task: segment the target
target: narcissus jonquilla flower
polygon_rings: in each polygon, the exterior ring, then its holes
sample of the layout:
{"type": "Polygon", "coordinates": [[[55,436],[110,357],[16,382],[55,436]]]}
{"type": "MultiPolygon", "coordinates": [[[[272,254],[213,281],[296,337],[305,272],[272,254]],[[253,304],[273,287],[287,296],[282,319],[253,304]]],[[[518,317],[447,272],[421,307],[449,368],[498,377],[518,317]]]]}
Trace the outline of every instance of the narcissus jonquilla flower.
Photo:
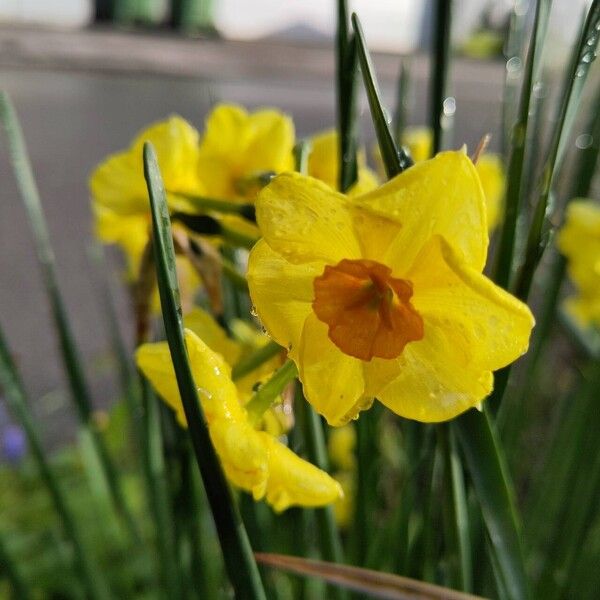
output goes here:
{"type": "Polygon", "coordinates": [[[198,174],[205,188],[205,195],[213,198],[245,202],[252,201],[260,188],[256,181],[257,176],[266,172],[280,173],[284,171],[293,170],[293,149],[295,136],[293,122],[288,116],[274,109],[263,109],[250,114],[240,106],[229,104],[224,104],[216,107],[207,118],[205,130],[199,149],[198,174]]]}
{"type": "MultiPolygon", "coordinates": [[[[308,175],[320,180],[338,191],[339,159],[339,150],[338,135],[336,130],[329,130],[311,137],[311,148],[308,160],[308,175]]],[[[349,191],[349,195],[356,195],[370,191],[378,186],[378,179],[374,172],[367,167],[363,150],[359,152],[357,157],[358,163],[358,180],[349,191]]]]}
{"type": "Polygon", "coordinates": [[[477,172],[467,155],[461,152],[443,152],[433,159],[416,164],[373,192],[354,198],[339,194],[315,179],[291,173],[281,175],[262,191],[256,203],[258,223],[263,237],[251,251],[248,275],[251,296],[260,319],[273,339],[288,349],[290,358],[296,363],[307,400],[333,425],[341,425],[371,405],[375,397],[399,415],[423,421],[444,421],[480,403],[493,389],[493,371],[507,365],[526,351],[534,321],[528,307],[494,284],[482,274],[487,254],[488,238],[484,195],[477,172]]]}
{"type": "MultiPolygon", "coordinates": [[[[236,486],[251,493],[256,500],[264,498],[279,512],[293,505],[308,506],[321,506],[333,502],[343,494],[339,484],[326,473],[300,458],[275,437],[264,431],[257,431],[252,425],[238,395],[238,391],[231,377],[231,368],[221,355],[213,351],[191,330],[185,329],[185,337],[190,363],[209,430],[210,436],[227,477],[236,486]]],[[[145,344],[139,347],[136,354],[136,362],[158,393],[176,412],[178,420],[182,426],[186,426],[185,417],[167,344],[163,343],[145,344]]]]}
{"type": "Polygon", "coordinates": [[[142,252],[147,242],[150,220],[148,194],[143,171],[143,145],[145,141],[151,142],[155,147],[171,210],[194,212],[193,207],[178,194],[198,195],[203,192],[197,168],[199,151],[199,134],[192,126],[179,116],[171,116],[167,120],[156,123],[140,132],[127,150],[109,156],[92,173],[90,183],[96,234],[101,241],[120,245],[127,256],[130,273],[136,275],[142,252]]]}
{"type": "Polygon", "coordinates": [[[566,214],[566,221],[557,238],[557,246],[567,259],[568,273],[577,290],[577,294],[566,301],[566,310],[584,326],[594,325],[600,327],[600,204],[591,200],[579,199],[571,202],[568,206],[566,214]]]}

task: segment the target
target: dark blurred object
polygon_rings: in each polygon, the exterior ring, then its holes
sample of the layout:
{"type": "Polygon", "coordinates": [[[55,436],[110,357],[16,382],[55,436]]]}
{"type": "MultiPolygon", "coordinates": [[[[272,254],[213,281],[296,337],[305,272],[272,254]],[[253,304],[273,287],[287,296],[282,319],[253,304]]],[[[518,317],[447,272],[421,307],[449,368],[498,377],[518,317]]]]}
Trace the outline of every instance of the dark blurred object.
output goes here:
{"type": "Polygon", "coordinates": [[[161,4],[155,0],[96,0],[95,5],[95,22],[114,22],[122,25],[165,26],[189,33],[217,34],[213,21],[214,9],[214,0],[171,0],[166,19],[161,10],[161,4]]]}

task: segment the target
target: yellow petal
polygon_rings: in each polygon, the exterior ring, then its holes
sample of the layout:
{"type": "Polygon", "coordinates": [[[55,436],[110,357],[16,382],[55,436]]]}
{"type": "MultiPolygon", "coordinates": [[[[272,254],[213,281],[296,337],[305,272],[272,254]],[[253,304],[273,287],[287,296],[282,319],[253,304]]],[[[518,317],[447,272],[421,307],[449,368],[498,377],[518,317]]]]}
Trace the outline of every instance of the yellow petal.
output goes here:
{"type": "Polygon", "coordinates": [[[436,237],[424,248],[407,276],[413,285],[412,304],[425,321],[425,327],[444,328],[455,337],[457,355],[462,347],[471,366],[494,371],[510,363],[527,351],[531,331],[534,324],[534,318],[526,304],[522,302],[464,263],[442,237],[436,237]]]}
{"type": "MultiPolygon", "coordinates": [[[[311,148],[308,161],[308,175],[322,181],[335,190],[339,190],[339,148],[337,130],[331,129],[311,137],[311,148]]],[[[365,193],[377,187],[378,183],[376,175],[366,167],[364,152],[359,151],[357,155],[358,167],[358,179],[348,192],[349,195],[357,195],[365,193]]]]}
{"type": "Polygon", "coordinates": [[[131,216],[121,215],[96,203],[94,207],[95,227],[95,235],[104,243],[120,245],[127,259],[127,270],[128,278],[133,280],[138,276],[140,261],[149,238],[149,222],[147,216],[142,214],[136,214],[131,216]]]}
{"type": "Polygon", "coordinates": [[[266,491],[266,498],[276,511],[280,512],[293,505],[309,507],[322,506],[333,502],[343,495],[340,485],[326,473],[310,463],[300,458],[288,448],[267,433],[259,433],[268,452],[269,474],[266,491]]]}
{"type": "Polygon", "coordinates": [[[354,200],[365,209],[398,222],[401,226],[398,236],[391,245],[383,262],[391,266],[396,274],[402,274],[408,269],[423,246],[433,235],[440,234],[458,251],[463,254],[468,264],[481,271],[486,261],[488,241],[485,200],[479,178],[471,160],[461,151],[439,153],[435,158],[416,164],[371,193],[359,197],[354,200]]]}
{"type": "MultiPolygon", "coordinates": [[[[205,416],[208,422],[218,419],[245,420],[245,414],[238,401],[236,388],[230,377],[230,368],[221,356],[211,349],[189,329],[184,332],[191,369],[205,416]]],[[[183,426],[187,426],[167,342],[142,344],[136,351],[136,363],[158,393],[176,412],[178,420],[183,426]]]]}
{"type": "Polygon", "coordinates": [[[287,173],[277,177],[260,193],[256,203],[257,222],[266,241],[271,248],[293,263],[299,264],[317,261],[323,261],[335,264],[344,258],[360,258],[360,246],[353,229],[348,200],[318,180],[293,173],[287,173]]]}
{"type": "Polygon", "coordinates": [[[488,231],[493,231],[498,224],[502,215],[505,186],[505,175],[502,160],[499,155],[491,154],[484,154],[478,158],[476,165],[476,169],[479,175],[483,189],[486,202],[488,231]]]}
{"type": "Polygon", "coordinates": [[[357,415],[359,411],[369,407],[373,400],[362,397],[365,386],[362,361],[345,354],[335,346],[328,336],[327,325],[319,320],[313,312],[306,320],[304,327],[298,356],[291,355],[298,367],[306,398],[318,412],[324,416],[330,425],[337,426],[344,424],[357,415]]]}
{"type": "Polygon", "coordinates": [[[196,307],[184,317],[185,326],[195,334],[213,351],[219,353],[230,366],[234,365],[240,357],[241,347],[235,342],[228,337],[226,333],[208,312],[200,308],[196,307]]]}
{"type": "Polygon", "coordinates": [[[344,529],[350,526],[355,513],[355,491],[356,485],[354,472],[349,471],[342,471],[334,474],[335,480],[339,483],[342,488],[343,493],[343,497],[337,500],[334,505],[334,513],[335,519],[339,527],[344,529]]]}
{"type": "Polygon", "coordinates": [[[268,452],[263,441],[258,432],[253,429],[247,421],[233,421],[225,419],[215,419],[209,426],[210,436],[227,478],[235,485],[253,494],[255,499],[259,499],[264,496],[269,475],[268,452]]]}
{"type": "Polygon", "coordinates": [[[136,363],[138,367],[149,381],[158,394],[176,413],[177,420],[181,426],[187,427],[187,423],[182,403],[180,397],[174,370],[167,342],[141,344],[136,351],[136,363]]]}
{"type": "Polygon", "coordinates": [[[432,130],[427,127],[409,127],[403,132],[402,139],[402,144],[408,147],[410,153],[412,158],[415,162],[421,162],[430,158],[432,154],[433,144],[433,139],[432,130]]]}
{"type": "Polygon", "coordinates": [[[168,192],[198,194],[201,187],[197,171],[198,149],[198,132],[181,117],[173,116],[166,120],[155,124],[140,132],[128,150],[110,156],[97,167],[91,176],[90,185],[93,202],[121,214],[147,213],[149,208],[146,185],[143,174],[142,149],[145,141],[151,142],[155,148],[165,187],[168,192]]]}
{"type": "Polygon", "coordinates": [[[378,398],[393,411],[402,416],[426,422],[447,420],[480,403],[491,391],[493,383],[493,371],[515,360],[527,350],[530,334],[534,321],[528,308],[475,270],[464,264],[442,237],[436,237],[426,246],[409,274],[414,288],[412,303],[423,319],[425,335],[422,340],[409,343],[398,360],[400,368],[397,378],[379,393],[378,398]]]}
{"type": "Polygon", "coordinates": [[[247,277],[251,297],[259,318],[271,337],[283,347],[296,351],[299,346],[300,339],[305,320],[312,311],[311,305],[313,298],[313,281],[316,276],[321,274],[323,266],[318,263],[311,263],[296,265],[290,263],[270,248],[265,241],[261,239],[250,252],[247,277]]]}

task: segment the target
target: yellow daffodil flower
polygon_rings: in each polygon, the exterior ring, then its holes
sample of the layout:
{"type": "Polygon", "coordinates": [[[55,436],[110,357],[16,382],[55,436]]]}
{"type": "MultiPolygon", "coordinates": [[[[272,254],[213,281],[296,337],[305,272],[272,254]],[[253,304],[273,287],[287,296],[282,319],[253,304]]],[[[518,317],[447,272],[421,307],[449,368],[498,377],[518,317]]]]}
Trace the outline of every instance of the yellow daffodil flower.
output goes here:
{"type": "MultiPolygon", "coordinates": [[[[334,189],[338,190],[339,164],[339,147],[337,131],[332,129],[314,136],[311,140],[311,148],[308,160],[308,174],[313,177],[322,181],[334,189]]],[[[377,176],[366,165],[364,152],[359,152],[357,157],[358,163],[358,180],[349,191],[349,195],[356,195],[368,192],[377,187],[378,183],[377,176]]]]}
{"type": "Polygon", "coordinates": [[[568,206],[566,214],[566,221],[557,238],[557,245],[568,261],[568,273],[576,288],[577,294],[566,301],[566,310],[584,326],[595,325],[600,327],[600,205],[596,202],[589,200],[582,199],[572,201],[568,206]]]}
{"type": "Polygon", "coordinates": [[[197,168],[199,152],[199,134],[192,126],[179,116],[171,116],[167,120],[154,124],[140,132],[133,141],[129,149],[110,156],[95,169],[90,179],[90,187],[92,199],[96,234],[102,242],[119,244],[126,255],[131,276],[136,276],[141,255],[148,239],[150,219],[148,194],[144,177],[142,155],[144,142],[149,141],[154,145],[168,197],[169,205],[172,209],[195,212],[188,202],[176,194],[198,194],[203,191],[197,168]]]}
{"type": "MultiPolygon", "coordinates": [[[[236,486],[251,493],[256,500],[264,498],[279,512],[293,505],[308,506],[322,506],[333,502],[342,495],[341,487],[330,476],[313,465],[301,459],[277,439],[269,434],[253,428],[239,399],[236,387],[232,380],[230,367],[221,355],[213,351],[191,330],[185,329],[185,338],[191,368],[209,430],[210,436],[227,477],[236,486]]],[[[136,353],[137,364],[161,396],[176,412],[178,420],[185,427],[186,421],[167,344],[163,342],[158,344],[145,344],[139,347],[136,353]]]]}
{"type": "Polygon", "coordinates": [[[252,201],[259,189],[252,179],[264,172],[278,173],[293,169],[293,150],[295,134],[292,120],[284,114],[274,109],[264,109],[250,114],[240,106],[225,104],[216,107],[207,118],[205,130],[199,149],[198,174],[205,187],[207,197],[244,202],[252,201]]]}
{"type": "Polygon", "coordinates": [[[485,201],[477,170],[464,152],[441,152],[437,157],[411,167],[373,192],[354,198],[337,193],[320,181],[296,174],[282,174],[261,192],[257,201],[257,220],[263,236],[250,253],[248,276],[251,296],[260,319],[275,341],[287,348],[299,371],[306,398],[333,425],[342,425],[372,404],[375,397],[399,415],[426,422],[444,421],[480,403],[493,389],[493,371],[507,365],[526,351],[534,321],[528,307],[494,284],[482,274],[488,247],[485,201]]]}
{"type": "MultiPolygon", "coordinates": [[[[478,159],[475,165],[479,175],[483,189],[486,202],[488,231],[493,232],[498,225],[502,217],[502,209],[505,187],[505,172],[501,157],[497,154],[483,153],[478,159]]],[[[433,137],[431,129],[427,127],[407,127],[403,134],[402,142],[409,150],[414,162],[419,162],[431,158],[433,143],[433,137]]],[[[383,169],[381,161],[381,154],[376,152],[377,159],[383,169]]]]}
{"type": "Polygon", "coordinates": [[[338,526],[342,529],[346,529],[352,522],[355,512],[355,497],[356,477],[354,471],[340,471],[333,475],[334,479],[338,482],[341,487],[344,495],[338,499],[333,505],[334,517],[338,526]]]}

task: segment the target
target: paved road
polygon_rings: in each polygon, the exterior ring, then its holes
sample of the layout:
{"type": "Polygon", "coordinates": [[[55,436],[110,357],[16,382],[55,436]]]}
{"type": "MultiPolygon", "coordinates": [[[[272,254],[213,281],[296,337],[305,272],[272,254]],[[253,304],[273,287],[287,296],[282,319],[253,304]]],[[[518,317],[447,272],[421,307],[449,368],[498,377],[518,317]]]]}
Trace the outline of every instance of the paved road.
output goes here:
{"type": "MultiPolygon", "coordinates": [[[[50,226],[62,288],[81,352],[87,365],[96,404],[103,407],[114,397],[115,386],[108,362],[108,340],[90,280],[85,250],[92,230],[86,179],[95,164],[107,154],[125,146],[140,127],[175,112],[200,126],[211,104],[219,100],[239,102],[250,107],[274,104],[293,115],[300,136],[333,125],[334,98],[331,54],[326,49],[308,50],[292,46],[188,41],[119,34],[71,34],[0,31],[0,87],[10,93],[21,117],[50,226]]],[[[7,160],[5,146],[0,147],[0,322],[15,351],[26,382],[44,424],[49,444],[71,437],[70,411],[65,401],[64,382],[55,351],[53,334],[24,216],[7,160]]],[[[457,61],[454,67],[454,93],[457,99],[456,144],[466,142],[472,147],[484,132],[498,129],[503,65],[457,61]]],[[[410,121],[417,124],[425,120],[427,65],[422,57],[414,60],[414,103],[410,121]]],[[[377,57],[384,97],[391,107],[394,93],[393,77],[399,59],[383,55],[377,57]]],[[[128,335],[128,308],[125,296],[116,285],[118,310],[128,335]]],[[[365,139],[373,139],[368,114],[363,106],[362,122],[365,139]]]]}

